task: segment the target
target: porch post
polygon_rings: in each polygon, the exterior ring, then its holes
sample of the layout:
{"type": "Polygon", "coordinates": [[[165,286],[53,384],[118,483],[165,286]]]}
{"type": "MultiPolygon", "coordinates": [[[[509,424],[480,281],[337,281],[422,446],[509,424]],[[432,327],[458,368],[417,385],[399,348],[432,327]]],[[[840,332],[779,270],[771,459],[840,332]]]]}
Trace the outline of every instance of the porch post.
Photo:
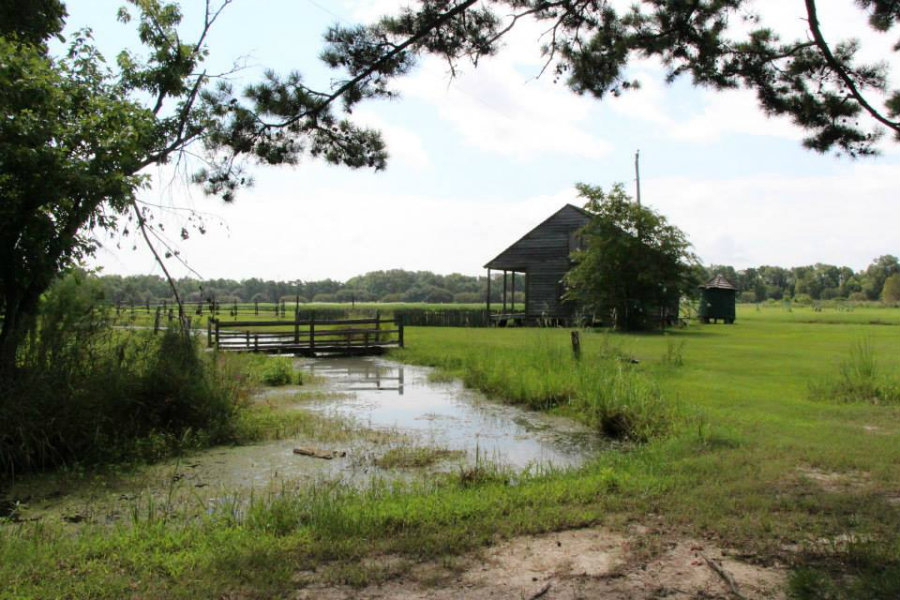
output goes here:
{"type": "Polygon", "coordinates": [[[525,313],[527,318],[528,312],[528,274],[527,269],[523,276],[524,290],[523,289],[524,304],[524,308],[523,312],[525,313]]]}
{"type": "Polygon", "coordinates": [[[503,282],[502,301],[503,315],[507,314],[507,292],[508,288],[507,273],[506,269],[503,272],[503,282]]]}
{"type": "Polygon", "coordinates": [[[491,269],[487,267],[487,286],[486,305],[486,309],[489,319],[491,312],[491,269]]]}

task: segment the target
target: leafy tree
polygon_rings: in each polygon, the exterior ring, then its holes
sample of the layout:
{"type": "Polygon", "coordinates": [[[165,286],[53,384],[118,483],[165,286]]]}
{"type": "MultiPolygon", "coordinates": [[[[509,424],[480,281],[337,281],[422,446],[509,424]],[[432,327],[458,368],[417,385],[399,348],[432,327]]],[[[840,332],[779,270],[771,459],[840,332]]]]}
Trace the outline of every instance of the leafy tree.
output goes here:
{"type": "Polygon", "coordinates": [[[863,291],[870,300],[876,300],[880,298],[887,278],[896,273],[900,273],[900,259],[892,255],[883,255],[874,260],[867,268],[863,276],[863,291]]]}
{"type": "MultiPolygon", "coordinates": [[[[888,90],[888,68],[883,64],[862,64],[856,58],[859,42],[827,40],[822,32],[815,0],[804,0],[809,33],[800,39],[784,41],[765,24],[750,0],[639,0],[620,10],[609,0],[420,0],[411,7],[367,27],[334,27],[327,36],[331,46],[324,56],[332,66],[348,68],[351,75],[378,61],[386,67],[371,89],[383,90],[387,76],[408,71],[417,52],[428,52],[447,58],[453,71],[457,60],[467,57],[475,63],[496,51],[503,37],[524,17],[538,21],[547,33],[542,41],[548,67],[575,92],[602,98],[609,94],[618,95],[638,85],[627,79],[627,67],[637,58],[656,57],[666,66],[668,82],[687,75],[695,85],[721,90],[741,87],[755,91],[760,108],[767,114],[787,116],[808,133],[803,145],[820,152],[834,150],[855,156],[875,153],[873,145],[885,129],[900,141],[900,90],[888,90]]],[[[895,0],[856,0],[857,7],[867,15],[873,31],[886,32],[900,19],[900,4],[895,0]]]]}
{"type": "Polygon", "coordinates": [[[882,291],[882,300],[885,302],[895,303],[900,301],[900,273],[895,273],[886,278],[882,291]]]}
{"type": "Polygon", "coordinates": [[[591,220],[580,232],[586,249],[573,252],[574,266],[565,277],[568,288],[565,299],[576,301],[589,311],[608,317],[616,328],[633,330],[650,328],[659,324],[661,314],[669,313],[683,295],[692,294],[698,283],[693,275],[696,262],[684,233],[653,210],[633,203],[619,183],[606,193],[602,188],[578,184],[579,195],[587,200],[585,208],[592,216],[591,220]]]}
{"type": "Polygon", "coordinates": [[[246,163],[291,164],[308,155],[346,166],[382,168],[387,157],[380,135],[335,114],[332,106],[339,98],[347,109],[362,99],[388,94],[376,77],[380,63],[358,69],[347,79],[322,92],[308,87],[297,72],[282,76],[271,73],[239,95],[228,82],[203,71],[208,33],[230,0],[208,1],[202,25],[193,43],[183,42],[179,28],[182,16],[178,5],[159,0],[131,0],[117,14],[123,23],[134,22],[145,54],[124,49],[110,68],[92,43],[90,30],[75,33],[64,56],[52,56],[46,42],[61,33],[66,12],[61,0],[11,0],[0,4],[0,307],[4,315],[0,337],[0,374],[14,374],[18,350],[36,315],[39,299],[59,272],[96,249],[90,230],[115,228],[126,217],[149,244],[154,233],[147,209],[138,202],[138,192],[146,183],[145,167],[165,163],[187,151],[205,154],[204,165],[193,177],[208,192],[230,201],[239,187],[250,183],[246,163]]]}

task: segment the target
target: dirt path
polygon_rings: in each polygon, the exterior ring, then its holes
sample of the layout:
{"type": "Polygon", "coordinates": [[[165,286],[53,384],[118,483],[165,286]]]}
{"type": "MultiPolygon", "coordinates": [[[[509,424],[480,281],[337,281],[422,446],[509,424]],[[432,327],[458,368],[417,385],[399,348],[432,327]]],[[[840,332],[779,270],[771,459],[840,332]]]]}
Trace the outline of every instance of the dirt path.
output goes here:
{"type": "Polygon", "coordinates": [[[464,559],[454,568],[432,563],[413,566],[398,578],[382,584],[361,589],[314,585],[298,591],[295,598],[328,600],[361,599],[447,600],[454,599],[593,599],[620,600],[665,598],[675,600],[698,599],[748,600],[784,598],[785,569],[775,567],[761,567],[744,562],[709,544],[687,539],[660,540],[637,528],[625,536],[600,529],[585,529],[514,539],[464,559]]]}

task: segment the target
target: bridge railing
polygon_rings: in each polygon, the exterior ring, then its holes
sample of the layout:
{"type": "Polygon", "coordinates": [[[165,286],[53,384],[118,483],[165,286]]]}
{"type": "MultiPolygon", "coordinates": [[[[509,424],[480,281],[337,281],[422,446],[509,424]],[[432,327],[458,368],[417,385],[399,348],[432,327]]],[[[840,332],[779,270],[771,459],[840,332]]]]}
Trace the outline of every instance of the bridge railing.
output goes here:
{"type": "Polygon", "coordinates": [[[265,352],[339,352],[354,353],[380,349],[392,346],[404,347],[404,324],[402,318],[384,319],[377,317],[373,319],[317,320],[313,318],[290,321],[223,321],[219,319],[210,319],[208,323],[207,336],[208,345],[223,350],[265,352]]]}

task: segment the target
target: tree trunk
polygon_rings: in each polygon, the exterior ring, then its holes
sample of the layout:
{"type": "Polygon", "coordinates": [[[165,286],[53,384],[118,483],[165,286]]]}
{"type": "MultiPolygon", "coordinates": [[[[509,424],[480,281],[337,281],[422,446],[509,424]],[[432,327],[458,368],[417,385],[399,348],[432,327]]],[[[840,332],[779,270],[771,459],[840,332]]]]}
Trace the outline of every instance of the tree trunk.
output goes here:
{"type": "Polygon", "coordinates": [[[24,342],[29,330],[37,315],[37,308],[41,291],[32,285],[27,289],[6,290],[4,301],[5,312],[0,333],[0,380],[10,381],[16,373],[18,351],[24,342]]]}

